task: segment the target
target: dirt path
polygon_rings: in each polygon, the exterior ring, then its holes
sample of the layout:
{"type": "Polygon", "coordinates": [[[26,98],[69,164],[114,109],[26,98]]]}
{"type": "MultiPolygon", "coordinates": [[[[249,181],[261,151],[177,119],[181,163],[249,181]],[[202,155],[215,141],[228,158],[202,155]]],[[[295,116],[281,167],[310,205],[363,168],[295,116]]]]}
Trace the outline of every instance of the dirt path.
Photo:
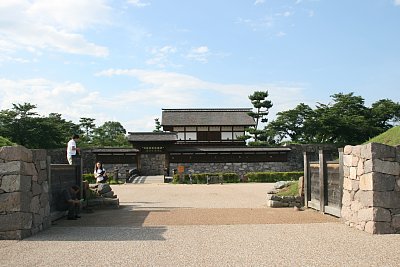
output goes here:
{"type": "MultiPolygon", "coordinates": [[[[183,185],[163,184],[129,185],[111,186],[120,199],[121,207],[115,210],[97,210],[91,214],[85,214],[84,225],[79,220],[72,222],[73,226],[133,226],[137,227],[156,226],[191,225],[227,225],[250,224],[304,224],[315,223],[338,222],[337,218],[319,213],[313,210],[297,211],[291,208],[270,208],[266,206],[266,192],[272,189],[273,184],[235,184],[213,185],[183,185]]],[[[58,225],[71,225],[70,221],[60,220],[58,225]]]]}

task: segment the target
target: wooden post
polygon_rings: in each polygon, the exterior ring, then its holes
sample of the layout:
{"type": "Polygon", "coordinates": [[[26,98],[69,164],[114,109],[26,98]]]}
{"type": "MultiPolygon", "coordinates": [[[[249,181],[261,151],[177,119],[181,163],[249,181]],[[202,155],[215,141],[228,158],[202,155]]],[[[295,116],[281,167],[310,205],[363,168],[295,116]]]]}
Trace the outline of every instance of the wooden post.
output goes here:
{"type": "Polygon", "coordinates": [[[311,199],[311,194],[310,171],[310,163],[309,159],[310,159],[309,153],[305,151],[304,153],[303,151],[304,163],[304,204],[305,208],[308,208],[308,201],[312,200],[311,199]]]}
{"type": "Polygon", "coordinates": [[[325,211],[325,206],[327,202],[327,194],[325,194],[326,186],[327,182],[326,167],[326,162],[325,155],[323,150],[319,150],[319,179],[320,199],[320,212],[324,213],[325,211]]]}
{"type": "Polygon", "coordinates": [[[339,207],[341,210],[342,206],[343,188],[344,174],[343,157],[344,149],[345,148],[339,148],[339,184],[339,207]]]}

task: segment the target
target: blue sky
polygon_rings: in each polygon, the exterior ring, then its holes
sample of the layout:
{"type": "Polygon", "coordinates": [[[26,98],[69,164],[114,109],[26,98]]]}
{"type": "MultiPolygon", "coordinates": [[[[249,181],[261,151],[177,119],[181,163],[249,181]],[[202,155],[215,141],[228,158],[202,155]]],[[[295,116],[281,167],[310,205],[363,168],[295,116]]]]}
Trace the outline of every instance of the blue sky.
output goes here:
{"type": "Polygon", "coordinates": [[[247,97],[255,91],[267,90],[274,105],[268,118],[272,120],[277,112],[292,108],[302,102],[314,107],[317,102],[328,103],[332,94],[353,92],[365,98],[367,106],[380,99],[388,98],[400,102],[400,0],[217,0],[187,1],[167,0],[0,0],[0,110],[11,108],[13,103],[29,102],[38,106],[37,111],[43,115],[55,112],[76,123],[83,117],[94,118],[97,126],[109,120],[121,122],[127,131],[150,131],[154,129],[154,118],[161,117],[161,108],[209,108],[252,107],[247,97]]]}

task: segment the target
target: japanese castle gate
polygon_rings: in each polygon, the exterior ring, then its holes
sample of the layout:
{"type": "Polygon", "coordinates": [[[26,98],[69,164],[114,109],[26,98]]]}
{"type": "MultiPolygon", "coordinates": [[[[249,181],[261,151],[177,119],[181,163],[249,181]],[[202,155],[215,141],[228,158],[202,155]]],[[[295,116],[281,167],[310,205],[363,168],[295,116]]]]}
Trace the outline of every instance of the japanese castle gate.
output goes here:
{"type": "Polygon", "coordinates": [[[267,170],[282,171],[283,163],[288,161],[288,154],[291,149],[285,147],[277,148],[255,147],[247,147],[245,142],[237,137],[245,135],[245,128],[255,125],[254,119],[247,114],[252,109],[242,108],[234,109],[162,109],[162,120],[163,132],[129,132],[128,141],[138,150],[137,161],[137,168],[142,175],[159,175],[166,174],[171,175],[173,170],[183,165],[185,171],[190,170],[197,173],[206,172],[234,172],[242,174],[251,171],[263,171],[267,170]]]}

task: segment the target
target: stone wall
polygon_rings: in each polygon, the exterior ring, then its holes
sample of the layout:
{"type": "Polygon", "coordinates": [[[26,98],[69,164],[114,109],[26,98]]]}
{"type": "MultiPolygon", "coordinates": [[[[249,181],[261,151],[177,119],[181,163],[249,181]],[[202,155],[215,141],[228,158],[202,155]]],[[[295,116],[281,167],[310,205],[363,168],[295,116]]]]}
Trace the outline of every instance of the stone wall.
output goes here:
{"type": "Polygon", "coordinates": [[[374,234],[381,234],[400,233],[400,168],[399,164],[400,160],[400,146],[396,147],[387,146],[382,144],[373,143],[371,144],[356,146],[345,146],[343,160],[344,168],[344,172],[343,191],[341,216],[345,223],[350,226],[374,234]]]}
{"type": "Polygon", "coordinates": [[[22,146],[16,146],[12,147],[0,147],[0,239],[21,239],[27,237],[47,228],[51,226],[49,198],[48,192],[49,188],[47,170],[47,155],[45,150],[29,150],[22,146]]]}
{"type": "Polygon", "coordinates": [[[279,172],[294,171],[293,166],[291,166],[285,162],[245,162],[241,163],[170,163],[170,171],[177,169],[179,165],[184,167],[186,173],[191,171],[194,173],[217,173],[221,172],[228,173],[236,173],[240,175],[243,175],[249,172],[259,172],[270,171],[279,172]]]}
{"type": "Polygon", "coordinates": [[[162,175],[164,174],[165,162],[165,158],[166,158],[165,154],[140,154],[140,174],[143,175],[162,175]]]}

